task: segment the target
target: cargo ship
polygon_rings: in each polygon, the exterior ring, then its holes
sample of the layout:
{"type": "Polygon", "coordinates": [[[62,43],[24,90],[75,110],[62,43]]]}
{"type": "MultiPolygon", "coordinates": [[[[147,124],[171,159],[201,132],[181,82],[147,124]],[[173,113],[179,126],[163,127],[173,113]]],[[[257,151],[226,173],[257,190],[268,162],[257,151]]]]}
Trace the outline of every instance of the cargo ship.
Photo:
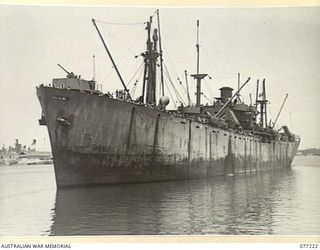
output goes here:
{"type": "Polygon", "coordinates": [[[179,106],[176,110],[168,110],[169,99],[165,94],[163,71],[163,54],[161,46],[161,39],[159,15],[157,10],[157,25],[154,29],[153,16],[147,21],[145,29],[147,34],[146,51],[141,54],[144,64],[141,96],[133,100],[98,26],[96,20],[92,19],[93,24],[111,61],[123,87],[113,95],[99,91],[95,80],[85,80],[60,66],[68,75],[64,78],[55,78],[47,87],[43,84],[37,87],[37,95],[43,112],[39,123],[47,126],[52,150],[56,182],[58,188],[65,187],[176,180],[245,174],[282,168],[289,168],[298,149],[300,137],[290,132],[287,125],[275,130],[275,125],[282,109],[282,105],[276,120],[272,122],[267,119],[267,104],[265,79],[261,80],[257,79],[255,103],[246,104],[241,100],[240,92],[250,80],[249,77],[236,91],[227,86],[220,89],[220,96],[215,98],[211,104],[203,105],[201,88],[202,80],[209,75],[200,72],[199,47],[199,21],[197,21],[197,66],[196,73],[191,75],[196,84],[196,105],[191,104],[188,84],[186,80],[188,104],[179,106]],[[160,85],[161,93],[156,93],[158,81],[160,85]]]}

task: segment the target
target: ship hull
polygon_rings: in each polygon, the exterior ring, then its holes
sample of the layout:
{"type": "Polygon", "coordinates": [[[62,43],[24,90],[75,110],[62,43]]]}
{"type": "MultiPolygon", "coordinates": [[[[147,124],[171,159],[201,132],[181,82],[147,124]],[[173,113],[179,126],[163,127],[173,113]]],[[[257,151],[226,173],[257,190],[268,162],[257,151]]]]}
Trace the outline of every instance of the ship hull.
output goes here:
{"type": "Polygon", "coordinates": [[[147,106],[111,98],[105,95],[101,96],[76,90],[69,90],[41,86],[36,90],[45,117],[51,143],[57,187],[79,186],[158,181],[199,178],[228,175],[251,173],[258,171],[266,171],[290,166],[299,146],[299,142],[281,141],[262,142],[259,138],[254,136],[217,128],[168,112],[162,111],[147,106]]]}

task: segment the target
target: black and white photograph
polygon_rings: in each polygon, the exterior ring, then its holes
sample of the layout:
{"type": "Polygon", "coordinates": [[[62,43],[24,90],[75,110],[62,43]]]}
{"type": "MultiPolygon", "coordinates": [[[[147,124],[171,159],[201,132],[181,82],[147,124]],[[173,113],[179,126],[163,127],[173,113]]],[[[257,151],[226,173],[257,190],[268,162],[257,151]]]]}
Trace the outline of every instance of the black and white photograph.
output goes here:
{"type": "Polygon", "coordinates": [[[320,236],[320,114],[319,110],[320,86],[320,6],[264,6],[218,6],[108,6],[0,4],[0,241],[6,237],[79,236],[314,236],[320,236]]]}

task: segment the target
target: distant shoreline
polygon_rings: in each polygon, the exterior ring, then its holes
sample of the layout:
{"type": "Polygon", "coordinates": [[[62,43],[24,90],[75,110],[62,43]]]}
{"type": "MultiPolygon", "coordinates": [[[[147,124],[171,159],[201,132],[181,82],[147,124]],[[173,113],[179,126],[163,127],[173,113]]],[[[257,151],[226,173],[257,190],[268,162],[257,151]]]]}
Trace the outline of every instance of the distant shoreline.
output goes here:
{"type": "Polygon", "coordinates": [[[320,148],[308,148],[310,149],[298,150],[297,155],[316,155],[320,156],[320,148]]]}

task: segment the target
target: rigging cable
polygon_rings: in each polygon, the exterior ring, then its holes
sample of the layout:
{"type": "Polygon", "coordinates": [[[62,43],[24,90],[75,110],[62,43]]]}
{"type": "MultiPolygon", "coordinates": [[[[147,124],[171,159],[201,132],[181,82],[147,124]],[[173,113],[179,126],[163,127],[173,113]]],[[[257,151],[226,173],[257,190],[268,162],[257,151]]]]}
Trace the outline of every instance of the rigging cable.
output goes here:
{"type": "MultiPolygon", "coordinates": [[[[268,126],[269,125],[269,121],[273,122],[271,121],[273,121],[274,124],[275,120],[270,108],[269,107],[267,111],[268,113],[268,117],[272,117],[271,118],[268,122],[268,126]]],[[[269,104],[270,104],[269,100],[268,103],[269,104]]],[[[272,124],[271,125],[272,127],[272,124]]]]}
{"type": "Polygon", "coordinates": [[[173,73],[174,73],[176,78],[180,81],[179,79],[180,79],[174,64],[166,47],[164,43],[163,45],[164,50],[166,53],[166,57],[170,60],[168,60],[170,64],[171,64],[173,69],[173,73]]]}
{"type": "MultiPolygon", "coordinates": [[[[165,44],[162,41],[164,51],[166,52],[166,57],[170,60],[168,60],[171,65],[172,65],[173,71],[175,75],[179,82],[181,82],[178,74],[177,73],[175,66],[171,58],[167,48],[165,44]]],[[[180,96],[181,101],[180,99],[179,101],[180,101],[185,105],[186,103],[177,90],[173,83],[168,70],[165,64],[164,63],[164,67],[167,74],[167,76],[171,84],[174,89],[175,93],[177,97],[178,100],[180,96]]],[[[185,91],[187,95],[187,92],[185,88],[184,88],[185,91]]],[[[180,83],[183,87],[184,87],[184,85],[180,83]]]]}
{"type": "Polygon", "coordinates": [[[94,19],[97,21],[95,22],[102,23],[113,25],[143,25],[147,22],[140,22],[124,23],[112,22],[100,20],[94,19]]]}
{"type": "Polygon", "coordinates": [[[183,84],[180,78],[178,76],[177,79],[178,80],[180,85],[186,94],[187,94],[187,90],[185,86],[183,84]]]}
{"type": "Polygon", "coordinates": [[[172,94],[169,87],[166,82],[165,80],[164,82],[166,86],[166,90],[167,89],[172,100],[172,104],[173,103],[175,108],[177,108],[176,102],[175,102],[172,94]]]}
{"type": "Polygon", "coordinates": [[[183,103],[185,105],[186,103],[181,96],[174,85],[171,78],[168,70],[166,64],[164,64],[165,71],[167,75],[168,79],[172,86],[176,95],[177,99],[183,103]]]}
{"type": "Polygon", "coordinates": [[[177,77],[178,77],[177,70],[176,72],[175,66],[172,60],[171,59],[170,54],[169,54],[167,49],[164,43],[163,45],[164,49],[167,55],[167,57],[172,65],[173,69],[174,72],[177,77]]]}
{"type": "Polygon", "coordinates": [[[135,55],[135,53],[132,49],[133,46],[136,42],[140,36],[142,32],[143,34],[144,30],[141,30],[140,33],[138,33],[137,37],[134,39],[132,43],[128,46],[125,44],[118,38],[109,31],[107,31],[108,36],[111,37],[112,37],[117,41],[130,52],[134,55],[135,55]]]}
{"type": "MultiPolygon", "coordinates": [[[[131,50],[132,48],[138,40],[138,39],[144,31],[143,29],[137,36],[134,40],[129,47],[130,48],[126,48],[133,54],[136,54],[131,50]]],[[[114,67],[112,66],[109,72],[108,71],[106,78],[101,82],[104,82],[109,79],[112,74],[111,75],[112,71],[113,73],[114,67]]],[[[126,54],[119,60],[118,64],[119,64],[130,54],[128,53],[126,54]]],[[[112,36],[118,40],[120,40],[115,37],[116,36],[112,36]]]]}
{"type": "Polygon", "coordinates": [[[204,93],[203,95],[209,102],[210,104],[212,102],[204,93]]]}
{"type": "Polygon", "coordinates": [[[139,80],[140,78],[142,70],[141,72],[140,69],[141,71],[143,64],[144,66],[144,62],[142,62],[138,68],[129,81],[127,85],[129,87],[133,79],[139,71],[140,71],[140,73],[138,77],[139,80]]]}
{"type": "Polygon", "coordinates": [[[212,99],[213,101],[214,95],[214,94],[209,85],[209,84],[205,78],[204,79],[205,85],[208,90],[209,90],[209,94],[212,96],[210,96],[212,99]]]}

